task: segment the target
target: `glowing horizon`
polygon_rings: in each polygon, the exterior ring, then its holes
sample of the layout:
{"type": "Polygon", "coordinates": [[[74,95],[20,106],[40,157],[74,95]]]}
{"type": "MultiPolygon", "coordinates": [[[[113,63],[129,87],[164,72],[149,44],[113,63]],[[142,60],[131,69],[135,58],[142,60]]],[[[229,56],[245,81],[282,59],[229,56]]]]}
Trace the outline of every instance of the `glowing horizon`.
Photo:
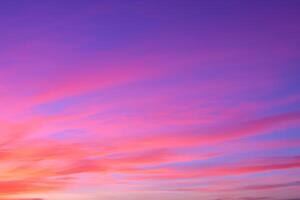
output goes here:
{"type": "Polygon", "coordinates": [[[43,1],[28,0],[24,1],[1,1],[0,40],[0,159],[0,200],[188,200],[295,200],[300,198],[300,48],[300,3],[296,1],[176,1],[104,1],[100,0],[74,1],[43,1]]]}

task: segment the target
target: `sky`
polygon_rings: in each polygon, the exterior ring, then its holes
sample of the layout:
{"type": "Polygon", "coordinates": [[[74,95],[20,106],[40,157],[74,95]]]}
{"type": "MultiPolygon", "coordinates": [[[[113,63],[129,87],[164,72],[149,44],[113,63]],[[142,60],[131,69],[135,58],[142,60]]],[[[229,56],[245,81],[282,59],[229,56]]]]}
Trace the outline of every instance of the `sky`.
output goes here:
{"type": "Polygon", "coordinates": [[[200,200],[300,200],[300,7],[300,1],[254,0],[200,1],[192,0],[57,0],[2,0],[0,4],[0,200],[200,200]]]}

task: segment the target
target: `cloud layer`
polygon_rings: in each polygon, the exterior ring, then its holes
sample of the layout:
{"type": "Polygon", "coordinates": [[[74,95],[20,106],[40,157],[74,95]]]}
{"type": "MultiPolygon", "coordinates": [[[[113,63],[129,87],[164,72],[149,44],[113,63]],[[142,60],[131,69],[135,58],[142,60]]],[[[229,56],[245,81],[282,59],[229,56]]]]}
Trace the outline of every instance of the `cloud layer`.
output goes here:
{"type": "Polygon", "coordinates": [[[243,2],[230,1],[225,2],[168,1],[156,2],[78,1],[12,2],[1,2],[0,23],[1,28],[0,41],[0,200],[27,200],[96,199],[133,200],[148,199],[175,200],[192,199],[281,200],[299,198],[300,148],[300,119],[299,44],[300,26],[299,3],[293,1],[281,2],[264,2],[259,1],[243,2]]]}

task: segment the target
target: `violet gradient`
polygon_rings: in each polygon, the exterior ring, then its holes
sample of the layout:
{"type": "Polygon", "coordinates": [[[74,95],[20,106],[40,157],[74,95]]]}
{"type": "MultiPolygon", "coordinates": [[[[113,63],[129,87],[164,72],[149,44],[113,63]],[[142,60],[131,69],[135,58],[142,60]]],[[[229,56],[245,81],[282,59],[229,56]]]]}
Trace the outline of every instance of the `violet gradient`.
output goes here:
{"type": "Polygon", "coordinates": [[[292,0],[281,1],[273,0],[246,1],[140,0],[113,0],[109,1],[75,0],[2,0],[0,4],[0,184],[0,200],[200,200],[288,200],[300,198],[300,8],[300,1],[292,0]]]}

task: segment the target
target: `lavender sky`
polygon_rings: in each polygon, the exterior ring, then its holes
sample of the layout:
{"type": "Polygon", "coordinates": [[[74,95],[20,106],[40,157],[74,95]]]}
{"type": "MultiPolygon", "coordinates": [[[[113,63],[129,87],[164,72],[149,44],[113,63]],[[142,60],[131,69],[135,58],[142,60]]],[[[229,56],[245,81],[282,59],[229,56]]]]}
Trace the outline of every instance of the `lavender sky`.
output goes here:
{"type": "Polygon", "coordinates": [[[295,200],[300,198],[300,0],[252,0],[215,1],[187,0],[48,0],[1,0],[0,5],[0,200],[220,200],[295,200]]]}

